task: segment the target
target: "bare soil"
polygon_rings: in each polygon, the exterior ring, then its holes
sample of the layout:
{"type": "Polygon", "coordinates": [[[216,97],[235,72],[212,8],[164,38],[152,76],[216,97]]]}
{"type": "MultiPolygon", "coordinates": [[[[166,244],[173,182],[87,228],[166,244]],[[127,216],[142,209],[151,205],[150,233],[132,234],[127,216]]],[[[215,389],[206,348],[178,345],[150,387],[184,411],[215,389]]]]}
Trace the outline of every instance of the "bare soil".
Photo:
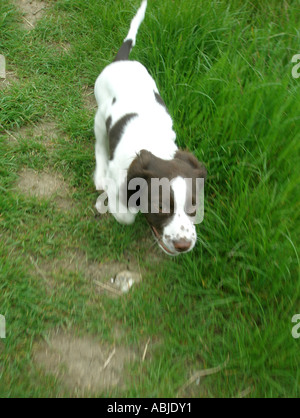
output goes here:
{"type": "Polygon", "coordinates": [[[55,145],[59,137],[62,137],[67,140],[64,133],[60,132],[56,125],[56,123],[52,121],[44,121],[44,120],[34,125],[27,125],[20,128],[12,132],[9,132],[7,139],[9,142],[16,143],[21,140],[32,139],[39,141],[48,148],[53,148],[55,145]]]}
{"type": "Polygon", "coordinates": [[[68,252],[60,259],[52,260],[48,262],[41,260],[31,260],[38,276],[45,281],[50,288],[56,288],[56,276],[61,273],[69,273],[82,274],[92,286],[95,294],[102,294],[113,298],[120,297],[125,293],[130,290],[131,286],[124,289],[128,277],[133,281],[132,286],[136,286],[142,279],[142,275],[139,271],[139,267],[135,262],[126,263],[122,263],[115,261],[108,262],[105,260],[101,262],[92,261],[88,260],[84,253],[79,251],[68,252]]]}
{"type": "Polygon", "coordinates": [[[61,332],[52,333],[48,336],[47,341],[40,344],[36,344],[34,348],[34,360],[37,366],[42,368],[45,372],[54,375],[63,385],[68,390],[76,395],[80,395],[86,391],[90,393],[101,393],[115,387],[123,389],[129,377],[125,367],[136,359],[136,350],[131,348],[117,345],[111,346],[105,342],[98,341],[89,336],[80,337],[70,333],[61,332]]]}
{"type": "Polygon", "coordinates": [[[96,112],[97,107],[97,103],[94,95],[94,91],[93,87],[85,86],[83,89],[83,97],[84,105],[86,109],[92,112],[96,112]]]}
{"type": "Polygon", "coordinates": [[[23,25],[25,29],[30,30],[34,29],[37,23],[43,16],[47,7],[47,2],[40,0],[14,0],[14,2],[18,8],[19,8],[22,13],[23,17],[23,25]]]}
{"type": "Polygon", "coordinates": [[[17,186],[18,191],[25,195],[36,197],[41,199],[54,200],[59,208],[63,210],[68,210],[73,208],[74,204],[70,197],[70,191],[68,186],[60,175],[56,173],[46,172],[38,172],[31,169],[25,168],[20,174],[17,186]]]}
{"type": "Polygon", "coordinates": [[[13,84],[18,82],[19,80],[15,72],[11,71],[6,71],[6,78],[4,79],[0,79],[0,91],[2,91],[12,86],[13,84]]]}

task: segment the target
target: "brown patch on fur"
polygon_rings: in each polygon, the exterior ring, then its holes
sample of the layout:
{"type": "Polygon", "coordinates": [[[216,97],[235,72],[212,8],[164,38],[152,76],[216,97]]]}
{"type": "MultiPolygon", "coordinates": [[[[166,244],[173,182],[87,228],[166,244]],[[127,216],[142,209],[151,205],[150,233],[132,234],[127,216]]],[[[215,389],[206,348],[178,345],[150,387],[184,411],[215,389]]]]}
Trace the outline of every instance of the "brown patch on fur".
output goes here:
{"type": "Polygon", "coordinates": [[[154,91],[155,98],[158,103],[165,108],[166,112],[169,114],[168,108],[167,108],[166,104],[162,98],[159,93],[155,92],[154,91]]]}
{"type": "Polygon", "coordinates": [[[124,42],[118,52],[114,60],[114,62],[120,61],[129,60],[129,56],[132,49],[133,43],[134,42],[130,39],[125,41],[124,42]]]}
{"type": "MultiPolygon", "coordinates": [[[[189,152],[180,150],[176,152],[174,159],[169,161],[163,160],[155,156],[150,151],[142,150],[132,163],[128,171],[128,177],[127,188],[130,181],[136,178],[141,178],[147,181],[148,187],[148,207],[151,208],[151,202],[157,202],[157,204],[161,209],[163,206],[161,189],[159,195],[151,196],[151,179],[154,178],[171,180],[179,176],[186,179],[193,179],[193,188],[192,192],[193,200],[195,200],[196,186],[196,178],[207,178],[207,172],[203,164],[199,162],[195,156],[189,152]]],[[[172,219],[174,212],[174,197],[171,189],[170,203],[170,207],[167,214],[164,210],[159,210],[159,213],[145,213],[145,216],[150,225],[156,229],[159,234],[161,234],[164,227],[172,219]]],[[[133,191],[128,191],[128,199],[137,191],[133,191]]]]}
{"type": "Polygon", "coordinates": [[[134,118],[138,116],[136,113],[126,114],[111,127],[111,123],[112,121],[110,116],[106,122],[106,124],[108,131],[109,144],[110,152],[110,160],[112,160],[114,156],[115,150],[121,138],[123,132],[127,124],[134,118]]]}

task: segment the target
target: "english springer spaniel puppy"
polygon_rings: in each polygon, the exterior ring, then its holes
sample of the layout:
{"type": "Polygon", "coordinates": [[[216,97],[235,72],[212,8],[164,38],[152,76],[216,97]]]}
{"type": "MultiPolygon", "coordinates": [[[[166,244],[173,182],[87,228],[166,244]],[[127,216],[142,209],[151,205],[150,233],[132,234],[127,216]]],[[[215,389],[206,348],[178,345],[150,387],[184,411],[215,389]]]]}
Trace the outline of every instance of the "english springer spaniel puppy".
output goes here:
{"type": "Polygon", "coordinates": [[[189,209],[188,199],[195,206],[197,190],[195,186],[196,180],[206,178],[206,169],[191,153],[179,150],[175,142],[176,138],[172,119],[153,79],[141,63],[129,60],[129,55],[136,42],[136,37],[139,27],[144,19],[148,0],[144,0],[132,21],[129,32],[114,61],[103,70],[95,83],[95,92],[98,108],[95,118],[96,154],[96,166],[94,180],[97,191],[104,191],[97,200],[96,207],[101,214],[105,212],[106,196],[108,200],[108,210],[121,224],[132,224],[141,208],[141,201],[148,202],[152,210],[142,210],[160,247],[169,255],[173,256],[191,251],[195,246],[197,239],[194,214],[189,209]],[[170,181],[168,196],[162,196],[161,189],[150,187],[154,179],[170,181]],[[140,184],[136,187],[139,197],[134,204],[130,203],[133,192],[130,182],[136,179],[144,180],[144,184],[140,184]],[[190,184],[185,179],[191,179],[190,184]]]}

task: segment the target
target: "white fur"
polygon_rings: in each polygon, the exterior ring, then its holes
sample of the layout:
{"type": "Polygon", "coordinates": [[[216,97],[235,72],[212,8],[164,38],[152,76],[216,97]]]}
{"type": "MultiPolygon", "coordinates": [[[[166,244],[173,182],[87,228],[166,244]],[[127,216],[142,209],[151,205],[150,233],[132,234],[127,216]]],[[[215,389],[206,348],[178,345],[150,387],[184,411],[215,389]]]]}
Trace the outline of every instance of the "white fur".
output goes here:
{"type": "Polygon", "coordinates": [[[176,250],[174,246],[174,242],[181,240],[191,241],[191,246],[189,250],[190,251],[194,248],[197,239],[196,230],[195,226],[185,211],[186,198],[187,194],[187,186],[185,180],[181,177],[176,177],[172,182],[171,186],[173,190],[174,194],[175,210],[175,214],[172,220],[164,229],[162,240],[164,244],[171,252],[176,253],[176,250]]]}
{"type": "MultiPolygon", "coordinates": [[[[106,178],[113,179],[120,187],[124,182],[123,171],[127,170],[138,153],[144,149],[149,151],[158,157],[167,160],[171,160],[178,149],[175,143],[176,135],[172,128],[173,123],[171,118],[164,107],[156,101],[154,92],[158,92],[156,84],[144,66],[138,62],[132,61],[117,61],[106,67],[96,81],[95,90],[95,95],[99,106],[95,119],[96,153],[96,168],[94,180],[97,190],[105,190],[111,198],[109,202],[116,200],[111,190],[107,190],[107,183],[106,178]],[[122,138],[115,151],[113,160],[109,162],[108,147],[108,141],[105,122],[110,115],[112,119],[112,126],[127,113],[138,113],[138,117],[129,122],[126,126],[122,138]],[[115,97],[116,102],[112,104],[115,97]]],[[[131,224],[134,220],[129,210],[127,214],[122,213],[121,217],[115,212],[117,207],[110,207],[110,211],[119,222],[131,224]]]]}
{"type": "Polygon", "coordinates": [[[136,36],[139,28],[145,17],[145,15],[147,7],[147,0],[143,0],[142,4],[139,9],[137,13],[133,19],[131,23],[129,32],[125,40],[130,40],[134,41],[132,46],[134,47],[136,43],[136,36]]]}

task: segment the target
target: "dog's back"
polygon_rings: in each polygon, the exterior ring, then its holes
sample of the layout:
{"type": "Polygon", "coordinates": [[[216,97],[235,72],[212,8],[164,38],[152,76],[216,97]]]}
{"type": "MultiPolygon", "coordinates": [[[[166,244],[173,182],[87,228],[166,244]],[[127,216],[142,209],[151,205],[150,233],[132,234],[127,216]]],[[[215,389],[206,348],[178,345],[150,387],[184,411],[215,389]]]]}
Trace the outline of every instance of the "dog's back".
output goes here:
{"type": "Polygon", "coordinates": [[[158,93],[157,87],[155,82],[146,69],[140,62],[129,60],[130,53],[136,42],[137,33],[140,26],[144,19],[147,6],[147,0],[143,0],[141,5],[131,22],[130,29],[126,37],[113,62],[104,69],[98,78],[95,85],[95,94],[98,104],[106,114],[107,109],[103,109],[103,105],[110,107],[111,103],[110,99],[115,99],[113,104],[117,103],[117,95],[119,99],[119,106],[121,97],[126,98],[126,111],[131,108],[134,112],[138,107],[139,111],[143,105],[149,102],[149,97],[144,97],[148,93],[153,99],[153,92],[158,93]]]}
{"type": "Polygon", "coordinates": [[[126,158],[128,165],[138,152],[142,149],[149,149],[155,154],[163,155],[167,159],[172,158],[177,148],[174,144],[176,137],[173,127],[173,123],[165,104],[159,93],[156,83],[143,65],[136,61],[129,60],[130,53],[135,44],[138,30],[145,17],[148,0],[144,0],[131,22],[130,29],[113,62],[104,69],[96,81],[95,94],[98,104],[98,115],[105,119],[110,151],[110,158],[123,159],[124,151],[131,154],[131,159],[126,158]],[[169,143],[166,147],[167,153],[163,152],[165,142],[169,143]],[[122,144],[119,138],[122,132],[122,144]],[[169,144],[170,140],[173,144],[169,144]]]}

